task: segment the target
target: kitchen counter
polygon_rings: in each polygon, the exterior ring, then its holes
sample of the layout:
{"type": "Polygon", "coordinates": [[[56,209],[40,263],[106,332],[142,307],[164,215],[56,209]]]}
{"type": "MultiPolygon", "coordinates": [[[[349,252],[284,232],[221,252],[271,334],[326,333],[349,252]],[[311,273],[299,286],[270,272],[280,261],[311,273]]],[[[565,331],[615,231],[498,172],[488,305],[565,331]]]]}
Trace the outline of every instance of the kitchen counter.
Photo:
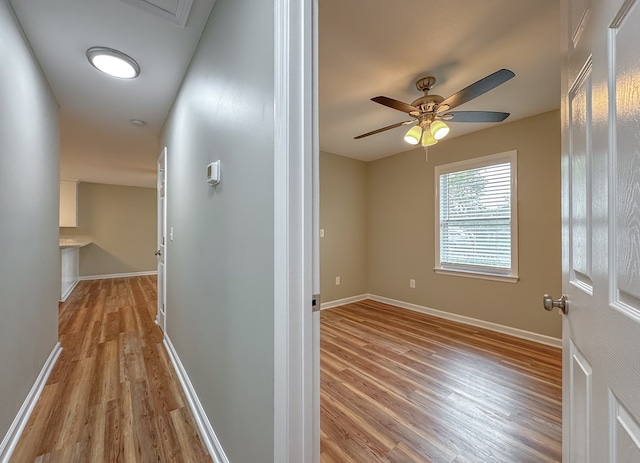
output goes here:
{"type": "Polygon", "coordinates": [[[92,244],[91,240],[84,238],[59,238],[60,262],[60,277],[61,281],[60,292],[60,301],[65,301],[77,284],[79,280],[79,262],[80,248],[92,244]]]}
{"type": "Polygon", "coordinates": [[[88,245],[92,243],[92,241],[91,240],[83,239],[60,239],[59,242],[59,247],[62,248],[66,248],[75,247],[80,248],[88,245]]]}

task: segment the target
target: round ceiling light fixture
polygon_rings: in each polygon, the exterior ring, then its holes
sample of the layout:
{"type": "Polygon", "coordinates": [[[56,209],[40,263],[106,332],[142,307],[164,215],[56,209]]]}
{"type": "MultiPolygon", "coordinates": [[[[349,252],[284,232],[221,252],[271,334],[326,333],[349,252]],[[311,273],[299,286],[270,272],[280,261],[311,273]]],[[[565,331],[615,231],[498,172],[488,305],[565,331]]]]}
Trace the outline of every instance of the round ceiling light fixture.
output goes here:
{"type": "Polygon", "coordinates": [[[88,49],[86,55],[89,61],[95,68],[108,75],[113,77],[125,79],[135,79],[140,73],[140,67],[136,61],[124,53],[117,50],[105,47],[93,47],[88,49]]]}

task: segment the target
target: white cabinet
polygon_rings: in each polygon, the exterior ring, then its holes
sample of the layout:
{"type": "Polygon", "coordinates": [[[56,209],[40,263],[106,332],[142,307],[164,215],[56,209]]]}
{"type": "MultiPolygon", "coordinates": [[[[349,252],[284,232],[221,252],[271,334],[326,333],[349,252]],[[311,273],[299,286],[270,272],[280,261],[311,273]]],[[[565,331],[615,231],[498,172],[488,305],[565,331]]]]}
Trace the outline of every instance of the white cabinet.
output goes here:
{"type": "Polygon", "coordinates": [[[60,180],[60,196],[59,219],[59,227],[78,227],[77,210],[77,188],[78,182],[75,180],[60,180]]]}

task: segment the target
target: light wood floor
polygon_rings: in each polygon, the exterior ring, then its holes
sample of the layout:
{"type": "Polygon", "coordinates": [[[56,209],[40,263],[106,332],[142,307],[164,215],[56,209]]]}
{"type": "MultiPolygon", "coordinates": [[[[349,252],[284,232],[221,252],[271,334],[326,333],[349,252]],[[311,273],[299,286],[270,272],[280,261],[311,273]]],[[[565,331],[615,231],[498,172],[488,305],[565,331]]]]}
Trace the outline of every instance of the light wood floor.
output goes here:
{"type": "MultiPolygon", "coordinates": [[[[561,350],[369,301],[365,301],[321,312],[321,463],[429,462],[434,463],[535,463],[561,461],[561,350]]],[[[156,277],[132,278],[81,282],[67,301],[60,306],[60,338],[64,350],[49,379],[11,459],[11,463],[212,462],[202,444],[184,396],[162,344],[162,334],[153,322],[156,304],[156,277]]]]}
{"type": "Polygon", "coordinates": [[[370,301],[364,301],[321,312],[321,463],[429,462],[434,463],[533,463],[561,461],[561,350],[370,301]]]}
{"type": "Polygon", "coordinates": [[[68,300],[59,307],[59,332],[63,351],[48,381],[11,459],[11,463],[26,463],[187,462],[212,462],[201,441],[181,388],[162,343],[162,333],[153,322],[156,310],[156,277],[137,277],[131,278],[80,282],[68,300]]]}

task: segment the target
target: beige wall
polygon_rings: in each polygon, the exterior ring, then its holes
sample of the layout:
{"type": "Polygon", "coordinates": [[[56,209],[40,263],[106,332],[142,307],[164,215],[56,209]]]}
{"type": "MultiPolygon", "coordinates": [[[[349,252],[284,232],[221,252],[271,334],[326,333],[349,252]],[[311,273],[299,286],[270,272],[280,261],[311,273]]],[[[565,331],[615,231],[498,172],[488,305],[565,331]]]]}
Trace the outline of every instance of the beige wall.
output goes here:
{"type": "Polygon", "coordinates": [[[368,289],[370,293],[495,323],[555,337],[561,337],[561,319],[557,314],[544,311],[541,302],[542,295],[547,292],[558,298],[561,293],[560,141],[560,121],[559,110],[452,139],[429,148],[429,161],[425,162],[424,149],[418,149],[368,163],[368,289]],[[434,166],[511,150],[518,150],[519,282],[515,284],[444,275],[434,274],[434,166]],[[416,279],[416,289],[409,289],[409,278],[416,279]]]}
{"type": "Polygon", "coordinates": [[[327,302],[368,293],[555,337],[561,337],[561,318],[542,309],[541,298],[546,291],[554,296],[561,294],[560,129],[559,110],[523,120],[499,125],[480,132],[451,139],[429,148],[429,162],[425,161],[424,149],[418,149],[368,163],[322,152],[320,158],[320,227],[326,231],[320,242],[322,302],[327,302]],[[434,171],[434,166],[515,149],[518,153],[519,280],[516,284],[435,274],[434,171]],[[416,279],[416,289],[409,288],[409,279],[416,279]],[[335,286],[335,276],[340,276],[343,284],[335,286]]]}
{"type": "Polygon", "coordinates": [[[366,184],[367,164],[360,161],[328,153],[320,152],[320,176],[321,180],[320,197],[320,228],[324,230],[324,237],[320,239],[320,261],[322,301],[332,301],[366,293],[367,287],[367,192],[366,184]],[[342,283],[338,286],[334,283],[339,275],[342,283]]]}
{"type": "Polygon", "coordinates": [[[87,276],[152,271],[157,269],[157,261],[155,256],[157,225],[156,189],[136,187],[88,183],[81,182],[78,187],[78,228],[60,228],[60,237],[88,237],[93,243],[80,249],[80,276],[87,276]]]}

